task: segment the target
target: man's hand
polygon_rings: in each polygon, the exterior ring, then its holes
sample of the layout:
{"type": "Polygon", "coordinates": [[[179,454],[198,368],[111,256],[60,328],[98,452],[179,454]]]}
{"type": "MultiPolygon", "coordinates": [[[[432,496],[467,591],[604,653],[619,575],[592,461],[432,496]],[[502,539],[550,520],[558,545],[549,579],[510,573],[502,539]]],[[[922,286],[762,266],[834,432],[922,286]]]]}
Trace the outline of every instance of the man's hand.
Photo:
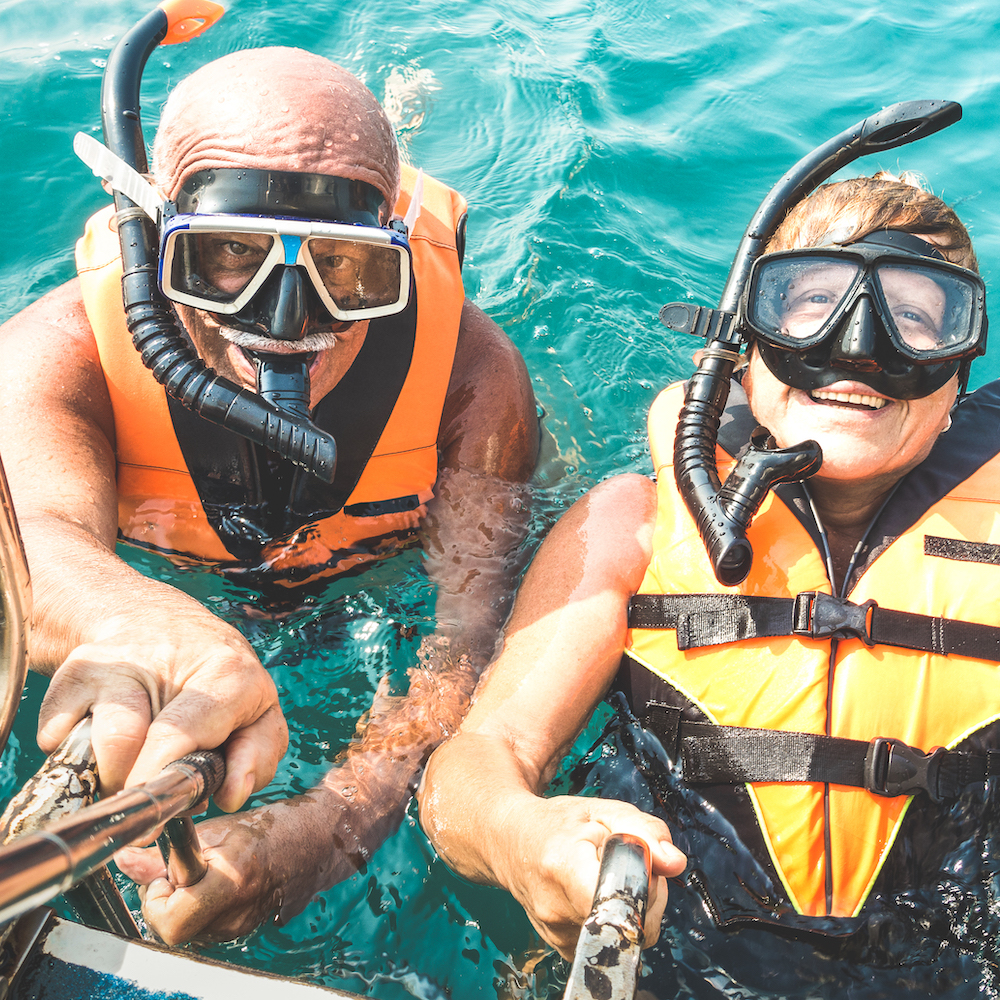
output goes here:
{"type": "Polygon", "coordinates": [[[126,848],[117,854],[115,860],[121,870],[140,885],[144,919],[165,943],[172,946],[197,938],[205,942],[228,940],[250,932],[280,906],[281,888],[274,865],[276,847],[279,860],[285,844],[275,844],[266,821],[267,807],[233,817],[217,818],[198,825],[197,830],[207,867],[206,875],[193,886],[177,889],[167,880],[164,862],[157,848],[126,848]]]}
{"type": "Polygon", "coordinates": [[[126,848],[115,856],[120,870],[142,886],[144,918],[167,944],[173,945],[196,939],[205,942],[227,940],[248,933],[274,912],[283,921],[300,912],[318,890],[347,879],[363,867],[372,853],[365,843],[374,838],[376,848],[384,833],[384,824],[398,813],[394,803],[385,815],[378,808],[367,809],[367,798],[356,786],[357,777],[349,766],[332,770],[322,785],[303,795],[256,808],[232,817],[215,818],[196,827],[208,869],[203,879],[191,887],[176,888],[167,881],[165,865],[157,849],[126,848]],[[339,783],[332,777],[342,773],[339,783]]]}
{"type": "Polygon", "coordinates": [[[197,826],[209,872],[196,886],[178,889],[168,883],[164,865],[158,851],[125,849],[115,857],[124,874],[146,887],[143,912],[148,922],[167,943],[226,940],[247,933],[276,909],[284,920],[301,911],[314,895],[357,873],[396,827],[404,813],[421,768],[432,747],[458,727],[479,674],[466,655],[453,659],[443,637],[426,640],[420,655],[421,665],[411,671],[410,692],[404,697],[390,695],[387,678],[378,687],[371,710],[340,764],[332,768],[318,785],[305,794],[256,808],[232,818],[213,819],[197,826]]]}
{"type": "Polygon", "coordinates": [[[271,780],[288,743],[287,727],[278,704],[276,687],[245,639],[236,630],[178,593],[178,606],[165,618],[163,606],[151,610],[147,623],[122,615],[109,619],[91,642],[76,647],[55,671],[40,712],[37,742],[43,751],[51,752],[85,714],[93,714],[93,741],[104,796],[154,777],[165,765],[195,750],[224,746],[227,769],[225,782],[214,798],[222,810],[234,811],[271,780]]]}

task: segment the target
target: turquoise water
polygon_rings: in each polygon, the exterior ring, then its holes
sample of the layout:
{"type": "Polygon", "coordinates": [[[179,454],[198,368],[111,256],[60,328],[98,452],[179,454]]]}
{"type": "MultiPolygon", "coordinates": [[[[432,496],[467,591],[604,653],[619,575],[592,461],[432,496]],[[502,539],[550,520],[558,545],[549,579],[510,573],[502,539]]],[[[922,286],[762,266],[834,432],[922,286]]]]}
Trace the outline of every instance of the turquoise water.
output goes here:
{"type": "MultiPolygon", "coordinates": [[[[655,319],[660,304],[684,297],[715,302],[743,227],[771,183],[803,153],[872,111],[901,99],[946,98],[963,103],[965,119],[943,134],[856,166],[921,171],[971,226],[995,316],[1000,265],[1000,130],[1000,32],[993,3],[813,2],[551,0],[547,3],[422,0],[370,0],[366,5],[234,0],[222,22],[200,40],[154,53],[145,78],[144,118],[149,136],[171,84],[206,60],[247,46],[286,43],[328,54],[399,104],[401,141],[409,159],[464,192],[471,205],[465,275],[469,294],[507,331],[526,357],[545,418],[546,444],[537,479],[536,536],[588,486],[620,470],[648,471],[643,415],[660,386],[690,371],[691,342],[668,334],[655,319]]],[[[515,973],[538,945],[521,911],[501,893],[460,882],[436,861],[411,812],[364,872],[324,895],[283,928],[271,927],[209,954],[384,998],[521,997],[531,982],[515,973]]],[[[0,320],[73,275],[71,246],[88,214],[105,202],[101,189],[69,150],[76,130],[97,132],[100,76],[110,46],[148,7],[124,2],[0,0],[0,205],[7,223],[0,233],[0,320]]],[[[281,624],[250,623],[241,607],[247,595],[207,574],[180,574],[152,560],[144,568],[193,592],[246,631],[277,679],[292,729],[291,750],[265,800],[308,787],[332,761],[385,670],[401,677],[422,635],[430,631],[429,589],[412,552],[332,590],[321,602],[281,624]]],[[[44,687],[32,682],[4,764],[1,793],[8,793],[38,765],[32,722],[44,687]]],[[[974,369],[974,385],[999,373],[1000,344],[995,336],[989,355],[974,369]]]]}

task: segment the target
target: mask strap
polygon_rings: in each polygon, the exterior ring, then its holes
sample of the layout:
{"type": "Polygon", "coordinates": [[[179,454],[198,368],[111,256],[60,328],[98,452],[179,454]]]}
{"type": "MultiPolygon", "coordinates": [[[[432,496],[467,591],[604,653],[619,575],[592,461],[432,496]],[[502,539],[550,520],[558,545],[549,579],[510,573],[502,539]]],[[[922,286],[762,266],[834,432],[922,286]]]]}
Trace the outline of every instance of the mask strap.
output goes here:
{"type": "Polygon", "coordinates": [[[106,181],[116,190],[140,207],[155,224],[159,224],[162,202],[156,190],[147,180],[132,167],[91,136],[79,132],[74,136],[73,149],[77,156],[99,177],[106,181]]]}
{"type": "Polygon", "coordinates": [[[422,168],[418,170],[410,203],[403,221],[408,235],[412,234],[413,228],[420,214],[423,189],[423,172],[422,168]]]}

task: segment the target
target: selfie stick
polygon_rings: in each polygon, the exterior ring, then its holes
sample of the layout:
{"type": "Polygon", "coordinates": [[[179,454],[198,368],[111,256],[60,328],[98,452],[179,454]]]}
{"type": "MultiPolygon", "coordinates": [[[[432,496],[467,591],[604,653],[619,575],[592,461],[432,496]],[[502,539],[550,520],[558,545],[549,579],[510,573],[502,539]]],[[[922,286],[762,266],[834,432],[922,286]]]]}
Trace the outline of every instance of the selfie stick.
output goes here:
{"type": "MultiPolygon", "coordinates": [[[[47,829],[18,838],[0,848],[0,921],[10,920],[62,893],[108,861],[121,847],[149,838],[157,828],[204,801],[221,787],[225,774],[225,758],[217,751],[197,751],[169,765],[151,781],[102,800],[50,825],[47,829]]],[[[195,874],[200,859],[195,855],[187,859],[191,874],[195,874]]]]}
{"type": "Polygon", "coordinates": [[[582,928],[563,1000],[633,1000],[636,990],[649,885],[650,851],[643,839],[626,834],[614,834],[605,842],[596,892],[591,913],[582,928]]]}

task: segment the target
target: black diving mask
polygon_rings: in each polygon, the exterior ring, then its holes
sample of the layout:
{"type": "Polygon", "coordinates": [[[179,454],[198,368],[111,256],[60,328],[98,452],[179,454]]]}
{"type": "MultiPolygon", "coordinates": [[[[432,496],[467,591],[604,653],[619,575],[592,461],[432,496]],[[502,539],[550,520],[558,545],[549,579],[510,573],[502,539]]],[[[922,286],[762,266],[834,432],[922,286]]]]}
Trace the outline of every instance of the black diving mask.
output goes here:
{"type": "Polygon", "coordinates": [[[947,262],[933,244],[905,232],[883,230],[842,248],[830,247],[777,252],[760,256],[752,267],[741,306],[743,323],[755,339],[763,361],[779,381],[808,392],[847,379],[859,381],[886,396],[913,400],[933,393],[958,373],[963,361],[985,352],[986,321],[984,284],[976,273],[947,262]]]}

